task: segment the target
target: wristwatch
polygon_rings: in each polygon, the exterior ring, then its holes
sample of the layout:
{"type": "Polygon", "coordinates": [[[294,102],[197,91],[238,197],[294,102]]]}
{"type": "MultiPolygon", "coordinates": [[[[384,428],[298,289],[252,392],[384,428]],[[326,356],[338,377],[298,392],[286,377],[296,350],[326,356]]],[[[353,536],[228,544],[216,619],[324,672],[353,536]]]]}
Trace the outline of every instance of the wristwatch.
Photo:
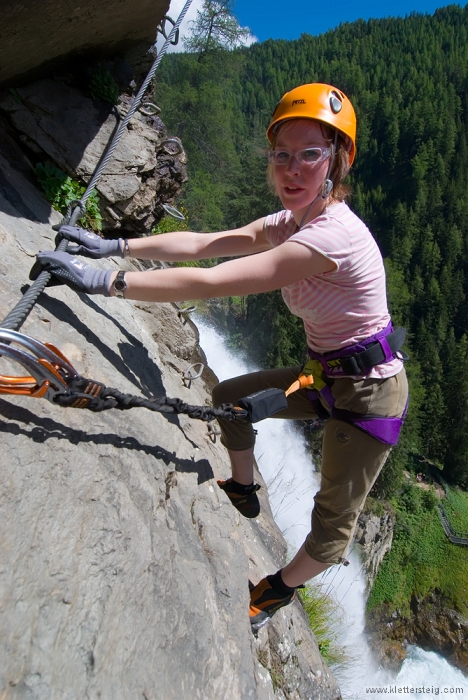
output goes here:
{"type": "Polygon", "coordinates": [[[125,280],[125,271],[121,270],[117,273],[112,286],[115,296],[120,298],[124,298],[124,293],[127,287],[127,284],[125,280]]]}

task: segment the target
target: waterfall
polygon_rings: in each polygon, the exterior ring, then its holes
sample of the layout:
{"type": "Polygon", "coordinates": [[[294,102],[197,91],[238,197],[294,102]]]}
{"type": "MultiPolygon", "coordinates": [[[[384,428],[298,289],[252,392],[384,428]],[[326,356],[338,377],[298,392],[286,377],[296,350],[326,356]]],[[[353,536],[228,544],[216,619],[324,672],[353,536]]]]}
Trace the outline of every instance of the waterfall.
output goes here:
{"type": "MultiPolygon", "coordinates": [[[[349,662],[332,670],[339,683],[344,700],[372,700],[384,694],[395,694],[410,700],[430,699],[449,694],[461,696],[468,691],[468,679],[457,669],[433,652],[426,652],[415,646],[409,647],[407,657],[398,674],[392,674],[376,666],[364,632],[365,616],[365,592],[366,584],[357,548],[351,549],[349,566],[334,566],[315,580],[337,603],[340,625],[339,643],[344,647],[349,662]]],[[[292,554],[300,547],[310,529],[310,515],[313,505],[313,497],[319,486],[319,475],[315,472],[304,435],[291,421],[268,419],[255,426],[258,432],[255,454],[259,468],[268,487],[270,502],[275,519],[287,542],[292,554]]],[[[257,368],[240,354],[229,349],[218,331],[200,318],[195,318],[200,334],[200,344],[206,355],[208,363],[220,380],[257,370],[257,368]]]]}

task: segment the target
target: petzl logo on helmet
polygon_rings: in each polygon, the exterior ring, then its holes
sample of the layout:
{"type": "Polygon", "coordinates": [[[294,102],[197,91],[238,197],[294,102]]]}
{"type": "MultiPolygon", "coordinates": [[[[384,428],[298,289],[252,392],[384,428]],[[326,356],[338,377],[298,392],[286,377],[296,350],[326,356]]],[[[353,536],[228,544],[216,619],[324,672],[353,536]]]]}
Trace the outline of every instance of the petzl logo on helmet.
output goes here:
{"type": "Polygon", "coordinates": [[[306,100],[302,99],[297,99],[292,102],[292,106],[296,105],[297,104],[306,104],[306,100]]]}

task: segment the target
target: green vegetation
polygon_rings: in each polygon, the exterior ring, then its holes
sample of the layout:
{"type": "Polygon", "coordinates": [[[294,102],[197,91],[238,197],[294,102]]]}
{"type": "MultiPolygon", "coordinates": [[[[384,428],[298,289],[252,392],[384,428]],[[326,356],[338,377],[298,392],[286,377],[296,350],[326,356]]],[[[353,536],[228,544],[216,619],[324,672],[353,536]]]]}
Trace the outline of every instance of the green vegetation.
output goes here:
{"type": "Polygon", "coordinates": [[[443,502],[444,509],[450,522],[452,529],[455,531],[463,533],[468,533],[468,493],[455,489],[450,489],[447,493],[446,497],[443,502]]]}
{"type": "MultiPolygon", "coordinates": [[[[408,617],[410,613],[410,602],[413,595],[423,598],[437,588],[447,600],[448,604],[459,610],[464,614],[468,614],[468,548],[454,545],[448,540],[442,528],[435,506],[438,500],[434,490],[425,490],[412,482],[406,484],[402,494],[392,504],[396,514],[396,524],[392,549],[385,557],[381,566],[368,600],[368,611],[383,604],[388,604],[392,610],[398,609],[402,616],[408,617]]],[[[464,509],[468,511],[468,501],[464,501],[464,509]]]]}
{"type": "MultiPolygon", "coordinates": [[[[358,117],[357,159],[349,178],[354,194],[349,204],[370,227],[385,257],[388,280],[389,304],[395,322],[408,328],[409,371],[412,401],[403,434],[373,492],[378,498],[389,497],[402,487],[402,472],[413,451],[443,465],[446,482],[468,487],[468,126],[468,7],[453,5],[437,10],[432,16],[413,13],[407,17],[345,23],[321,36],[302,35],[297,41],[272,40],[232,51],[206,52],[201,62],[195,54],[170,54],[162,60],[155,97],[170,130],[181,138],[188,155],[189,181],[182,198],[190,214],[189,229],[210,231],[234,228],[281,208],[265,178],[265,129],[277,100],[285,91],[303,82],[317,81],[335,84],[346,92],[355,105],[358,117]]],[[[252,295],[242,302],[225,303],[225,322],[228,333],[262,366],[275,366],[301,362],[305,354],[302,324],[287,311],[278,291],[267,295],[252,295]]]]}
{"type": "MultiPolygon", "coordinates": [[[[74,200],[79,200],[84,193],[86,188],[46,161],[45,163],[38,163],[35,168],[35,174],[46,198],[58,212],[65,214],[70,203],[74,200]]],[[[93,190],[86,203],[86,211],[85,216],[81,218],[80,225],[86,228],[99,232],[102,228],[102,218],[99,208],[99,199],[96,191],[93,190]]]]}
{"type": "Polygon", "coordinates": [[[190,35],[184,40],[184,49],[197,53],[199,63],[207,53],[216,53],[221,49],[232,49],[242,44],[250,35],[250,31],[240,27],[233,14],[234,0],[204,0],[202,9],[197,11],[196,19],[192,23],[190,35]]]}
{"type": "Polygon", "coordinates": [[[153,228],[151,232],[154,235],[175,231],[188,231],[188,224],[187,219],[188,213],[184,206],[180,206],[177,210],[186,217],[185,220],[177,219],[169,215],[165,215],[153,228]]]}
{"type": "Polygon", "coordinates": [[[323,594],[318,585],[307,585],[305,589],[298,589],[298,594],[309,620],[309,623],[316,637],[321,655],[328,665],[342,664],[346,662],[344,651],[340,646],[338,641],[339,633],[338,627],[340,623],[338,616],[340,614],[335,601],[323,594]]]}
{"type": "Polygon", "coordinates": [[[113,106],[119,104],[119,89],[109,70],[103,64],[98,64],[91,77],[89,85],[89,91],[94,101],[99,99],[113,106]]]}

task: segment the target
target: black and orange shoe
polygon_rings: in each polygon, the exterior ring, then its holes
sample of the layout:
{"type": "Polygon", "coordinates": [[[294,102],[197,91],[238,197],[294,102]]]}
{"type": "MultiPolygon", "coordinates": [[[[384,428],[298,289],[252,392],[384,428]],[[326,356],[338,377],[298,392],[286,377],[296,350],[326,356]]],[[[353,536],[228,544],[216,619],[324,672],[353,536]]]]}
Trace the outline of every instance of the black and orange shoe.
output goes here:
{"type": "Polygon", "coordinates": [[[295,598],[296,589],[292,589],[288,594],[282,594],[278,592],[273,588],[268,580],[270,577],[266,577],[250,590],[250,603],[249,614],[252,630],[255,632],[269,621],[274,614],[281,608],[290,604],[295,598]]]}
{"type": "Polygon", "coordinates": [[[259,484],[254,483],[248,486],[243,485],[236,482],[231,478],[224,481],[220,480],[217,481],[218,485],[226,494],[236,509],[246,518],[254,518],[258,516],[260,512],[260,504],[256,492],[261,488],[259,484]]]}

